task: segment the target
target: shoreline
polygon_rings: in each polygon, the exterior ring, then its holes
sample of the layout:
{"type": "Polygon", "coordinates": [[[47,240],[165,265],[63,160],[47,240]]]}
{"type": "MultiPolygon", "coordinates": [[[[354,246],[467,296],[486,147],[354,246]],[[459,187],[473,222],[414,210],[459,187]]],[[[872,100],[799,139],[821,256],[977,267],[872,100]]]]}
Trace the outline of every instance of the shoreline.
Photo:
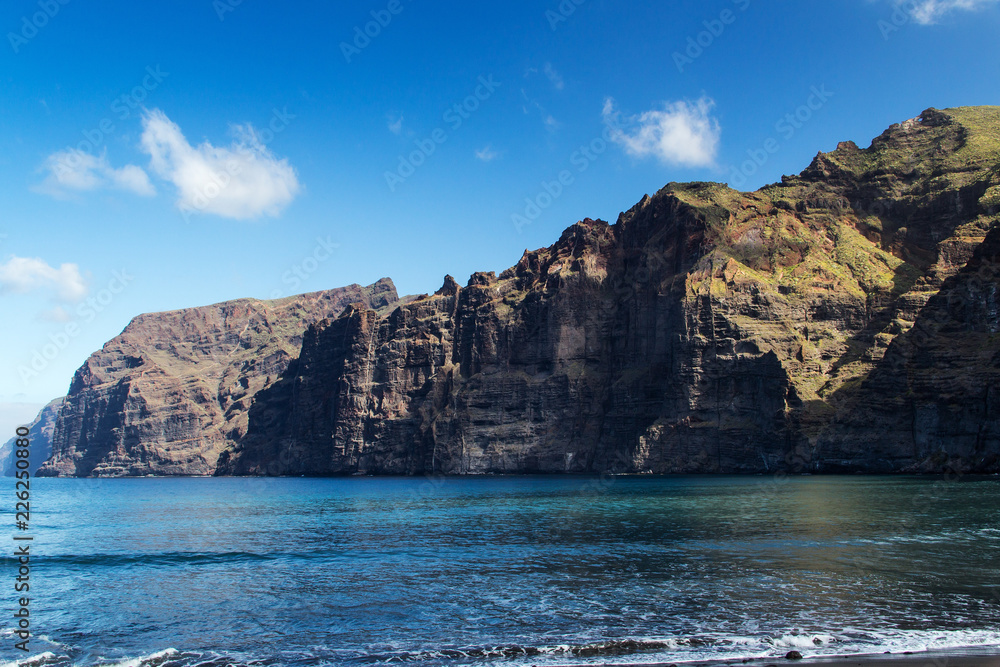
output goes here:
{"type": "Polygon", "coordinates": [[[783,667],[812,665],[826,667],[1000,667],[1000,646],[988,647],[970,647],[966,649],[948,649],[917,652],[818,656],[806,656],[800,659],[789,659],[783,656],[770,656],[751,658],[739,658],[652,663],[626,661],[598,663],[562,663],[545,667],[751,667],[783,667]]]}
{"type": "Polygon", "coordinates": [[[617,479],[630,478],[643,479],[662,478],[666,479],[689,478],[763,478],[780,476],[781,479],[805,478],[867,478],[884,477],[888,478],[941,479],[948,481],[978,481],[1000,478],[1000,472],[981,472],[959,473],[947,471],[914,472],[910,471],[792,472],[778,470],[769,472],[685,472],[663,473],[629,472],[625,473],[609,472],[502,472],[465,473],[387,474],[351,473],[324,475],[232,475],[148,474],[104,476],[78,476],[32,475],[32,479],[73,480],[191,479],[267,479],[271,480],[298,479],[329,480],[360,479],[456,479],[513,478],[587,479],[608,477],[617,479]]]}

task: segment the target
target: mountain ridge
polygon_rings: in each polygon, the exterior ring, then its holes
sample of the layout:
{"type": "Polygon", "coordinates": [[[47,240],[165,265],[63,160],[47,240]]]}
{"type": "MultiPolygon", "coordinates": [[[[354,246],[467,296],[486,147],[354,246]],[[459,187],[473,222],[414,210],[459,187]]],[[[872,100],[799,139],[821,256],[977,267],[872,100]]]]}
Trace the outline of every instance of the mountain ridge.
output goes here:
{"type": "MultiPolygon", "coordinates": [[[[23,425],[29,429],[28,436],[30,443],[30,451],[28,472],[33,475],[52,454],[52,438],[56,419],[64,398],[60,397],[51,401],[44,406],[32,421],[23,425]]],[[[0,447],[0,476],[13,476],[17,473],[15,465],[16,441],[19,437],[15,436],[11,438],[0,447]]]]}
{"type": "Polygon", "coordinates": [[[380,308],[398,301],[395,288],[388,278],[367,287],[356,285],[273,300],[239,299],[201,307],[139,315],[126,326],[122,333],[91,356],[75,374],[55,427],[52,458],[38,471],[40,476],[109,476],[163,474],[204,475],[213,472],[218,454],[230,438],[238,438],[245,425],[245,411],[256,392],[278,377],[297,354],[307,323],[335,313],[353,301],[380,308]]]}
{"type": "MultiPolygon", "coordinates": [[[[554,245],[524,253],[516,265],[500,273],[474,273],[463,288],[449,275],[436,293],[380,306],[358,301],[309,323],[281,373],[242,403],[240,427],[217,451],[215,466],[205,456],[197,474],[261,475],[458,474],[545,472],[742,472],[798,471],[939,472],[949,469],[990,472],[998,470],[998,341],[995,335],[997,222],[1000,217],[1000,107],[935,108],[886,130],[864,150],[850,141],[817,156],[802,173],[747,193],[716,183],[672,183],[623,212],[614,224],[588,218],[566,229],[554,245]],[[970,357],[948,353],[954,347],[983,351],[970,357]],[[973,397],[966,407],[956,396],[973,397]]],[[[61,413],[55,434],[60,446],[47,470],[55,474],[74,474],[59,461],[74,437],[61,413]]],[[[110,465],[84,474],[120,474],[127,469],[110,465]]],[[[87,395],[88,386],[74,384],[70,397],[87,395]]]]}

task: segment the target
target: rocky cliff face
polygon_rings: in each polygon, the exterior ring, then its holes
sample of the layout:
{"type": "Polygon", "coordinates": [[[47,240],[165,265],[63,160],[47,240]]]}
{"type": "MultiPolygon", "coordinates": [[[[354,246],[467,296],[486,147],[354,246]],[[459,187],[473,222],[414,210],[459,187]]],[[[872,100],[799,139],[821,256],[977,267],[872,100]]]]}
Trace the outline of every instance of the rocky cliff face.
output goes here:
{"type": "MultiPolygon", "coordinates": [[[[26,425],[29,429],[28,437],[30,442],[29,472],[33,475],[51,455],[52,449],[52,438],[56,419],[64,398],[59,398],[52,401],[43,408],[31,423],[26,425]]],[[[15,460],[16,437],[9,440],[0,447],[0,476],[12,476],[16,474],[15,460]]]]}
{"type": "Polygon", "coordinates": [[[441,290],[383,315],[355,307],[309,328],[299,357],[281,380],[260,394],[250,410],[248,433],[220,458],[217,474],[375,474],[552,472],[756,472],[774,470],[996,470],[998,450],[996,379],[1000,352],[997,325],[995,226],[1000,217],[1000,108],[927,109],[921,117],[892,127],[863,150],[849,141],[818,157],[801,175],[749,194],[715,184],[672,184],[621,216],[615,225],[589,219],[570,227],[553,247],[527,253],[504,274],[474,274],[464,289],[448,276],[441,290]]]}
{"type": "Polygon", "coordinates": [[[113,476],[130,475],[205,475],[214,472],[219,453],[246,432],[248,410],[256,393],[279,379],[300,350],[304,330],[314,322],[337,314],[350,303],[358,303],[370,308],[384,308],[397,301],[396,290],[388,278],[368,287],[354,286],[272,301],[245,299],[206,307],[137,316],[120,335],[90,357],[76,373],[55,425],[51,458],[39,471],[39,475],[113,476]]]}
{"type": "Polygon", "coordinates": [[[815,456],[830,470],[875,470],[892,469],[997,471],[1000,465],[1000,311],[1000,228],[993,228],[962,270],[944,282],[940,291],[929,299],[911,328],[894,338],[877,367],[853,390],[844,391],[837,417],[821,434],[815,456]]]}
{"type": "Polygon", "coordinates": [[[714,183],[670,184],[610,223],[587,219],[569,228],[553,246],[524,254],[518,264],[500,274],[476,273],[463,288],[448,275],[438,292],[385,308],[359,298],[316,319],[300,339],[289,337],[277,362],[238,333],[253,317],[212,310],[210,336],[198,334],[204,314],[157,329],[161,315],[144,324],[144,338],[110,344],[80,371],[56,428],[56,454],[46,469],[67,474],[141,474],[145,471],[250,475],[453,474],[545,472],[1000,471],[997,382],[1000,365],[997,300],[1000,205],[1000,107],[927,110],[918,118],[891,127],[864,150],[849,141],[817,157],[803,173],[749,194],[714,183]],[[144,399],[152,349],[162,349],[155,368],[166,369],[183,356],[186,371],[165,370],[154,406],[144,399]],[[209,386],[186,379],[238,348],[239,364],[222,363],[209,386]],[[213,353],[194,352],[205,338],[213,353]],[[179,353],[169,336],[188,341],[179,353]]]}

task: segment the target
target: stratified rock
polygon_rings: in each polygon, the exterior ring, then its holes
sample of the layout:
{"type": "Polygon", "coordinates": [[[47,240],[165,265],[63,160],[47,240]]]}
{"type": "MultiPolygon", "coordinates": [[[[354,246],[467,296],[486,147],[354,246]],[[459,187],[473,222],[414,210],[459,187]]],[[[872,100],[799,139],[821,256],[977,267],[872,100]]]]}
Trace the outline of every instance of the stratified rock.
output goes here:
{"type": "Polygon", "coordinates": [[[714,183],[671,184],[619,216],[615,224],[587,219],[572,226],[550,247],[524,253],[517,265],[501,273],[475,273],[464,287],[448,275],[437,292],[398,302],[389,283],[273,302],[244,301],[139,318],[79,370],[56,425],[52,459],[40,472],[71,475],[234,474],[246,475],[453,474],[557,472],[1000,471],[998,304],[1000,230],[1000,108],[925,110],[920,117],[892,126],[863,150],[850,141],[817,156],[803,173],[748,194],[714,183]]]}
{"type": "Polygon", "coordinates": [[[879,365],[854,389],[840,392],[846,396],[834,422],[823,431],[817,457],[823,460],[826,468],[856,471],[894,469],[921,472],[948,470],[956,472],[997,470],[1000,453],[1000,284],[1000,228],[994,228],[962,269],[943,284],[941,290],[929,299],[910,328],[893,339],[879,365]]]}
{"type": "Polygon", "coordinates": [[[963,276],[984,260],[972,258],[1000,213],[1000,109],[983,107],[924,112],[921,117],[892,127],[864,150],[849,142],[815,159],[802,175],[748,194],[712,183],[672,184],[620,216],[615,225],[587,219],[569,228],[554,246],[527,253],[503,274],[476,273],[462,289],[449,277],[442,288],[383,315],[359,306],[309,328],[297,361],[250,406],[248,432],[220,457],[217,474],[385,474],[559,472],[737,472],[845,470],[892,471],[996,468],[995,381],[994,370],[1000,343],[987,335],[996,322],[994,273],[973,270],[981,282],[973,290],[963,276]],[[953,351],[954,339],[936,338],[939,352],[905,355],[902,340],[888,360],[882,358],[896,339],[961,291],[965,305],[948,315],[951,328],[963,331],[962,345],[981,346],[974,359],[953,351]],[[896,410],[905,398],[927,426],[901,428],[907,412],[896,410]],[[978,406],[960,406],[963,396],[978,406]]]}
{"type": "MultiPolygon", "coordinates": [[[[58,412],[64,400],[62,397],[52,401],[43,408],[31,423],[25,425],[29,430],[29,471],[32,476],[46,460],[51,456],[53,431],[58,412]]],[[[15,460],[16,437],[9,440],[0,447],[0,476],[13,476],[16,472],[15,460]]]]}
{"type": "Polygon", "coordinates": [[[384,279],[366,288],[354,286],[271,301],[245,299],[204,307],[137,316],[122,333],[89,358],[76,374],[55,426],[51,459],[39,470],[39,475],[102,476],[143,475],[204,475],[213,473],[220,451],[246,433],[248,409],[256,393],[277,380],[300,351],[304,331],[311,323],[340,313],[350,302],[380,309],[396,302],[397,296],[391,280],[384,279]]]}

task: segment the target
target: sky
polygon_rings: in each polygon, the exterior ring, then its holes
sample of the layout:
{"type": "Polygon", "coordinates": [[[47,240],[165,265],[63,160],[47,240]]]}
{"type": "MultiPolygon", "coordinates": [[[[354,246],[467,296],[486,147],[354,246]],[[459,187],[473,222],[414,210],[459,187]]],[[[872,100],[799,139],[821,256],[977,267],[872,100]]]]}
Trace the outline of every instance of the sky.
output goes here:
{"type": "Polygon", "coordinates": [[[204,305],[241,297],[272,298],[392,277],[401,295],[434,292],[448,273],[464,283],[473,271],[501,271],[517,262],[524,250],[551,245],[563,229],[586,217],[615,221],[619,213],[673,181],[720,181],[748,191],[805,169],[815,154],[850,139],[863,146],[893,123],[916,117],[925,109],[1000,103],[1000,0],[836,0],[824,3],[783,0],[642,1],[568,0],[492,3],[414,0],[273,3],[260,0],[182,0],[160,1],[6,0],[0,10],[0,202],[0,347],[0,440],[50,400],[66,393],[75,370],[137,314],[204,305]]]}

